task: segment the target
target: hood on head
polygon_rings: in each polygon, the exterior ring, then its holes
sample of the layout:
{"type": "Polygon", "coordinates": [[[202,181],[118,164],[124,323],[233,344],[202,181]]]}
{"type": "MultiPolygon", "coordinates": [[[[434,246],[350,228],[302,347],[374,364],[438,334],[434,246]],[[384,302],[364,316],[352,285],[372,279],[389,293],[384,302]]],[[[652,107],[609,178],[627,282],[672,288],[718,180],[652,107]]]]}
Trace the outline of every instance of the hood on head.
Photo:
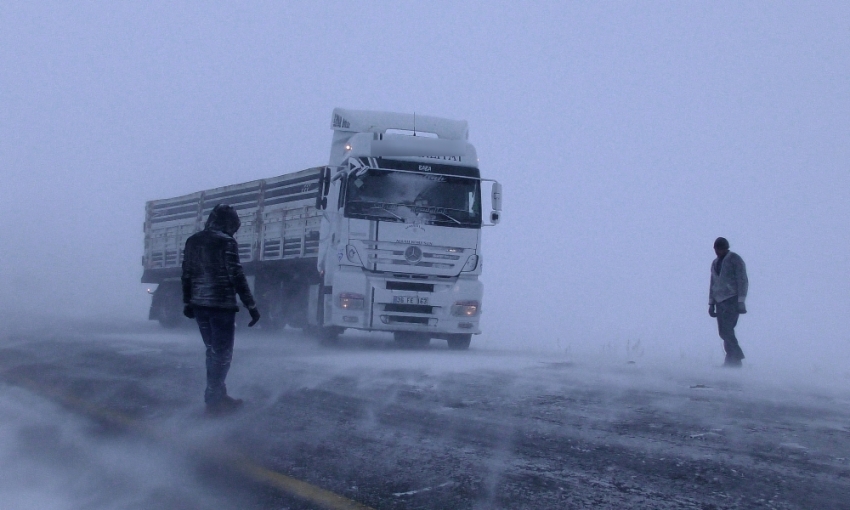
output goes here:
{"type": "Polygon", "coordinates": [[[213,208],[208,217],[205,226],[206,229],[220,231],[232,236],[237,232],[241,224],[238,214],[232,206],[225,204],[218,204],[213,208]]]}

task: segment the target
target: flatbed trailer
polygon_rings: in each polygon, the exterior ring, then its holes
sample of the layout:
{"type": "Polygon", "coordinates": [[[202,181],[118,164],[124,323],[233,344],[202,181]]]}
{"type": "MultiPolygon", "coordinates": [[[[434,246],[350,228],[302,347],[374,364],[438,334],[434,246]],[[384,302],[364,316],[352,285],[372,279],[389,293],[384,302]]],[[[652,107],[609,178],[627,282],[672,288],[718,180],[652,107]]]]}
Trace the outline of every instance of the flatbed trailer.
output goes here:
{"type": "Polygon", "coordinates": [[[319,248],[319,231],[322,211],[316,208],[324,167],[315,167],[289,174],[206,190],[177,197],[147,202],[144,227],[143,283],[159,284],[153,294],[149,317],[167,327],[173,327],[182,323],[182,294],[180,282],[184,245],[188,237],[203,229],[206,218],[215,205],[222,203],[234,206],[243,224],[235,236],[244,270],[252,284],[264,317],[264,327],[281,327],[286,324],[301,327],[306,326],[306,293],[301,300],[298,295],[307,292],[307,286],[321,281],[316,265],[319,248]]]}

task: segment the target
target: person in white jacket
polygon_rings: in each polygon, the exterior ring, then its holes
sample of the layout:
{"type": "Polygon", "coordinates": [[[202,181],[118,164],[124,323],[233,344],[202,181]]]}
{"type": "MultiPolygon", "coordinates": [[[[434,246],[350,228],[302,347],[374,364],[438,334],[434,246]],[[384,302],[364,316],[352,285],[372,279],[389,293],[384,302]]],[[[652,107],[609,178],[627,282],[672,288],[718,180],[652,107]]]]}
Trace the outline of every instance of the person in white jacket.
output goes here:
{"type": "Polygon", "coordinates": [[[711,263],[711,273],[709,299],[709,315],[717,319],[719,335],[723,341],[726,354],[724,366],[740,367],[745,356],[739,344],[734,331],[740,315],[747,313],[745,302],[748,290],[748,281],[745,263],[739,255],[729,250],[730,244],[724,237],[718,237],[714,243],[714,248],[717,258],[711,263]]]}

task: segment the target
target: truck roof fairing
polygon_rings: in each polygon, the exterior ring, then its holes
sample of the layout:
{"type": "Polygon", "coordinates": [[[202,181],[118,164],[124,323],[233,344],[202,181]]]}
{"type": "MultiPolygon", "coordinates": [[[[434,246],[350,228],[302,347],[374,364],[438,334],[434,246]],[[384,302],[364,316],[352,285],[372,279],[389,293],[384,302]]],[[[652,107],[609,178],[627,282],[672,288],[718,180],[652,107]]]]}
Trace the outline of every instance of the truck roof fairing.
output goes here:
{"type": "Polygon", "coordinates": [[[452,140],[468,140],[468,122],[422,115],[402,113],[356,110],[352,110],[341,108],[334,108],[332,117],[331,128],[336,131],[380,133],[384,134],[388,130],[393,129],[436,134],[438,138],[452,140]]]}
{"type": "Polygon", "coordinates": [[[344,163],[347,157],[387,157],[403,160],[420,160],[425,161],[429,158],[435,158],[451,161],[462,166],[478,167],[477,155],[474,147],[468,143],[468,122],[428,116],[389,112],[354,110],[335,108],[333,112],[331,127],[334,131],[329,162],[329,166],[338,166],[344,163]],[[416,137],[403,134],[388,133],[389,129],[435,135],[436,138],[426,136],[416,137]]]}

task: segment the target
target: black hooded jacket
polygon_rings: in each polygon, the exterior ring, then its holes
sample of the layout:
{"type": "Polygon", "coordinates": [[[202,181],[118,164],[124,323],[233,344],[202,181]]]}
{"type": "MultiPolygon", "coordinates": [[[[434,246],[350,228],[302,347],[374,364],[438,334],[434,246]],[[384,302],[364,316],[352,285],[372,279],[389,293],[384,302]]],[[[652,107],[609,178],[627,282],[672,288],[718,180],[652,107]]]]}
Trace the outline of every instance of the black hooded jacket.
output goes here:
{"type": "Polygon", "coordinates": [[[237,213],[232,207],[225,205],[217,205],[210,214],[204,230],[191,236],[186,241],[182,266],[182,287],[184,304],[207,307],[228,309],[238,311],[236,297],[237,293],[245,306],[252,309],[256,306],[239,259],[238,245],[233,236],[240,226],[240,221],[237,213]]]}

